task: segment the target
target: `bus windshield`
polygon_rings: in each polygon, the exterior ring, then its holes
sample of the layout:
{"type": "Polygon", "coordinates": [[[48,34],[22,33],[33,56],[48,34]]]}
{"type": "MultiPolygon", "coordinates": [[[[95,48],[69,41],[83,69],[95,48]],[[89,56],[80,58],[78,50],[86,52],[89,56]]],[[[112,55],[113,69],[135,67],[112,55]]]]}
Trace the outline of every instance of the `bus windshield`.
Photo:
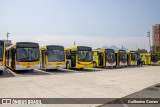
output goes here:
{"type": "Polygon", "coordinates": [[[3,59],[3,49],[4,48],[0,47],[0,61],[4,60],[3,59]]]}
{"type": "Polygon", "coordinates": [[[114,61],[115,59],[115,55],[114,51],[107,51],[106,54],[106,59],[109,60],[114,61]]]}
{"type": "Polygon", "coordinates": [[[59,49],[53,50],[55,49],[52,49],[48,50],[48,61],[51,62],[53,61],[58,62],[66,60],[65,59],[64,50],[59,49]]]}
{"type": "Polygon", "coordinates": [[[120,60],[127,60],[127,55],[125,51],[121,51],[120,54],[120,60]]]}
{"type": "Polygon", "coordinates": [[[27,62],[32,61],[39,61],[39,49],[37,48],[17,48],[17,61],[27,62]]]}
{"type": "Polygon", "coordinates": [[[91,61],[92,61],[92,51],[78,51],[78,60],[81,61],[88,61],[86,62],[91,61]]]}
{"type": "Polygon", "coordinates": [[[151,55],[151,61],[156,62],[158,61],[158,57],[155,53],[154,55],[151,55]]]}
{"type": "Polygon", "coordinates": [[[135,51],[134,53],[131,53],[131,59],[135,61],[138,59],[138,55],[135,51]]]}

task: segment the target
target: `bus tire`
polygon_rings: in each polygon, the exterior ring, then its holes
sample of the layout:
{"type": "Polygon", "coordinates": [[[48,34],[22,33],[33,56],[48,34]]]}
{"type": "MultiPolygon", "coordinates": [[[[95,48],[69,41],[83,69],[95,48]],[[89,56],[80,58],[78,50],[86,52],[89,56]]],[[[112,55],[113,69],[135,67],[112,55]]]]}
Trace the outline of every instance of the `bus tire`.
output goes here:
{"type": "Polygon", "coordinates": [[[0,75],[4,74],[3,73],[3,71],[0,71],[0,75]]]}
{"type": "Polygon", "coordinates": [[[97,67],[96,62],[93,62],[93,67],[96,68],[97,67]]]}
{"type": "Polygon", "coordinates": [[[66,69],[70,69],[70,65],[69,62],[67,62],[66,67],[66,69]]]}
{"type": "Polygon", "coordinates": [[[143,60],[142,65],[145,65],[145,62],[143,60]]]}

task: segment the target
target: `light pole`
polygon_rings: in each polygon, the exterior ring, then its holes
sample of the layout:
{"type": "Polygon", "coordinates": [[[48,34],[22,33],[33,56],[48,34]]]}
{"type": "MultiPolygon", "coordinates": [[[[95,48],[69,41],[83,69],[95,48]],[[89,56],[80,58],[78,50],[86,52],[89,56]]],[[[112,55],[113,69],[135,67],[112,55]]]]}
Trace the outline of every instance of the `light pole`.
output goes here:
{"type": "Polygon", "coordinates": [[[151,53],[151,47],[150,36],[150,32],[151,31],[147,32],[147,36],[149,39],[149,50],[151,53]]]}
{"type": "Polygon", "coordinates": [[[8,38],[10,33],[7,32],[6,37],[7,35],[7,41],[8,43],[8,38]]]}

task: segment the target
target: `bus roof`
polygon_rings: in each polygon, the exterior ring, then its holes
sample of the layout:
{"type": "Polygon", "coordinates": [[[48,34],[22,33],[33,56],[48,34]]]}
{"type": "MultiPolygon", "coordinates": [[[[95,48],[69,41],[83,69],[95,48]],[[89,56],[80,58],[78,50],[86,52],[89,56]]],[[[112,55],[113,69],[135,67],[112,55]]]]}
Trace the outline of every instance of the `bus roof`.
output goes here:
{"type": "Polygon", "coordinates": [[[140,55],[144,55],[148,56],[152,54],[148,53],[140,53],[140,55]]]}
{"type": "Polygon", "coordinates": [[[89,48],[93,49],[91,47],[85,46],[69,46],[71,47],[66,47],[65,50],[76,50],[78,48],[89,48]]]}
{"type": "Polygon", "coordinates": [[[48,47],[63,47],[64,49],[64,46],[58,45],[47,45],[45,46],[40,46],[40,50],[41,48],[42,50],[47,48],[48,47]]]}
{"type": "Polygon", "coordinates": [[[99,48],[97,49],[92,50],[95,51],[104,52],[106,50],[113,50],[114,52],[114,49],[106,48],[108,49],[99,48]]]}

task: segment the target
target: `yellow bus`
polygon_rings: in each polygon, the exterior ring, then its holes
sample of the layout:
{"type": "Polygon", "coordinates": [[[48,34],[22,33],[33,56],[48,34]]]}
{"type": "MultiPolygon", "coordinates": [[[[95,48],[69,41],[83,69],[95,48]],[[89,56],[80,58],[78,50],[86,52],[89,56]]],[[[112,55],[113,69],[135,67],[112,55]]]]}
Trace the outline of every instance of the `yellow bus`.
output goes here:
{"type": "Polygon", "coordinates": [[[45,46],[41,46],[40,51],[41,65],[40,63],[41,69],[45,69],[45,70],[49,69],[53,69],[66,68],[66,61],[64,48],[63,46],[55,45],[49,45],[45,46]]]}
{"type": "Polygon", "coordinates": [[[114,49],[97,49],[93,50],[93,67],[106,67],[113,66],[111,67],[116,66],[116,59],[114,49]]]}
{"type": "Polygon", "coordinates": [[[127,54],[125,50],[115,50],[116,62],[116,66],[127,66],[127,54]]]}
{"type": "Polygon", "coordinates": [[[151,53],[151,64],[158,64],[158,55],[155,53],[151,53]]]}
{"type": "Polygon", "coordinates": [[[72,68],[82,69],[85,68],[92,68],[93,66],[92,53],[92,49],[91,47],[83,46],[73,46],[71,47],[65,48],[66,54],[66,59],[67,59],[66,63],[66,67],[67,69],[72,68]]]}
{"type": "Polygon", "coordinates": [[[40,58],[39,45],[38,43],[28,42],[17,42],[16,44],[9,46],[6,50],[6,66],[11,69],[14,70],[27,70],[40,69],[40,58]]]}
{"type": "Polygon", "coordinates": [[[128,65],[137,65],[137,61],[139,57],[140,57],[138,52],[136,51],[132,51],[128,50],[126,51],[127,53],[128,61],[128,65]]]}
{"type": "Polygon", "coordinates": [[[5,53],[6,47],[5,42],[0,40],[0,73],[1,75],[4,70],[5,64],[5,53]]]}
{"type": "Polygon", "coordinates": [[[151,54],[149,53],[140,53],[140,57],[142,61],[142,63],[147,65],[151,64],[151,54]]]}

